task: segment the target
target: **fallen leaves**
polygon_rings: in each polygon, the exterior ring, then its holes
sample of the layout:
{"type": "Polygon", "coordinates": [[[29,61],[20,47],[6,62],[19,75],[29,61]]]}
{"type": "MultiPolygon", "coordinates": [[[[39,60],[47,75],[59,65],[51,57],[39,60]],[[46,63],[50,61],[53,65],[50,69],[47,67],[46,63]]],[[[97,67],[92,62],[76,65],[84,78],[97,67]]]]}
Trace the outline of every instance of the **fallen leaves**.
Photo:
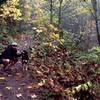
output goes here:
{"type": "Polygon", "coordinates": [[[37,84],[40,86],[43,86],[45,84],[41,82],[37,84]]]}
{"type": "Polygon", "coordinates": [[[20,86],[25,86],[26,84],[25,83],[21,83],[20,86]]]}
{"type": "Polygon", "coordinates": [[[6,77],[0,77],[0,80],[6,80],[6,77]]]}
{"type": "Polygon", "coordinates": [[[32,89],[33,88],[32,85],[28,85],[27,88],[28,89],[32,89]]]}
{"type": "Polygon", "coordinates": [[[37,98],[37,95],[35,94],[31,94],[31,98],[33,99],[37,98]]]}
{"type": "Polygon", "coordinates": [[[21,79],[22,79],[22,74],[20,73],[16,73],[16,79],[17,81],[21,79]]]}
{"type": "Polygon", "coordinates": [[[5,89],[10,90],[12,90],[12,87],[10,86],[6,86],[5,89]]]}
{"type": "Polygon", "coordinates": [[[37,70],[38,71],[36,71],[39,76],[43,76],[43,73],[42,72],[37,70]]]}
{"type": "MultiPolygon", "coordinates": [[[[34,89],[43,89],[43,92],[46,88],[48,90],[46,91],[53,93],[51,94],[55,94],[52,97],[57,94],[63,95],[62,96],[66,94],[66,96],[75,94],[76,92],[80,92],[80,89],[81,91],[83,87],[83,90],[87,91],[91,88],[91,84],[89,80],[89,82],[87,82],[87,78],[88,77],[84,78],[84,74],[82,70],[80,69],[82,68],[78,69],[80,66],[81,68],[83,64],[77,61],[70,58],[69,53],[65,50],[59,50],[52,52],[48,52],[48,47],[47,49],[47,53],[46,57],[39,55],[39,50],[36,54],[32,60],[34,61],[33,78],[34,76],[37,81],[38,81],[37,85],[40,87],[34,89]],[[70,67],[70,68],[67,67],[71,66],[70,67]],[[65,65],[66,67],[63,66],[65,65]],[[38,56],[37,54],[38,52],[38,56]]],[[[30,88],[32,88],[31,86],[30,88]]]]}
{"type": "MultiPolygon", "coordinates": [[[[23,88],[27,91],[31,93],[34,93],[29,95],[33,100],[37,98],[39,96],[33,92],[35,91],[39,91],[40,95],[43,93],[48,92],[48,96],[50,92],[53,98],[57,97],[59,93],[59,95],[64,96],[71,95],[71,96],[77,92],[81,92],[79,91],[82,90],[82,89],[88,91],[92,86],[91,81],[87,82],[87,79],[84,79],[82,75],[84,73],[79,70],[73,70],[74,68],[77,69],[77,65],[79,67],[83,67],[80,65],[84,65],[81,63],[79,66],[78,64],[75,60],[71,59],[68,54],[70,54],[65,50],[61,50],[63,49],[51,52],[53,51],[48,51],[48,47],[47,50],[45,57],[43,55],[39,55],[39,53],[35,55],[35,53],[34,53],[32,61],[30,67],[31,65],[31,71],[29,72],[27,71],[28,74],[33,74],[29,76],[28,82],[30,78],[32,79],[30,84],[26,82],[27,80],[24,81],[27,83],[23,83],[25,82],[19,84],[20,86],[21,87],[17,88],[17,91],[21,91],[23,88]],[[69,67],[71,68],[68,68],[69,67]]],[[[21,73],[16,73],[16,75],[15,77],[18,82],[22,80],[24,76],[26,80],[26,77],[20,72],[21,73]],[[22,78],[22,74],[23,76],[22,78]]],[[[22,91],[22,93],[18,93],[17,92],[16,97],[19,97],[18,98],[23,96],[24,95],[22,91]]],[[[4,87],[8,90],[12,90],[12,87],[8,86],[4,87]]],[[[7,78],[5,77],[0,77],[0,80],[4,80],[7,78]]],[[[55,37],[58,38],[60,37],[56,34],[55,37]]],[[[38,32],[41,32],[41,30],[38,30],[38,32]]],[[[96,64],[95,66],[97,66],[96,64]]],[[[46,100],[48,100],[47,98],[46,100]]],[[[63,100],[62,98],[61,100],[63,100]]],[[[67,98],[66,100],[68,100],[67,98]]],[[[63,40],[62,41],[63,43],[63,40]]]]}
{"type": "Polygon", "coordinates": [[[20,97],[22,97],[22,93],[19,93],[15,95],[19,98],[20,97]]]}

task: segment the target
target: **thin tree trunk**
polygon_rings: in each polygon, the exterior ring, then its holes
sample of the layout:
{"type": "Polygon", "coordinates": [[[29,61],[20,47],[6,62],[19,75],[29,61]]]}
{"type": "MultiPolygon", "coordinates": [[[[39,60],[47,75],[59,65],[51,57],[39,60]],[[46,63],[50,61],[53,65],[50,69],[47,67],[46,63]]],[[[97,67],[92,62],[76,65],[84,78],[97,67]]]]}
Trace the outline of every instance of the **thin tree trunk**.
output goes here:
{"type": "Polygon", "coordinates": [[[91,0],[93,6],[94,12],[95,17],[94,15],[96,25],[96,29],[97,33],[98,44],[100,45],[100,39],[99,26],[98,21],[97,8],[97,1],[95,0],[91,0]]]}
{"type": "Polygon", "coordinates": [[[59,17],[58,22],[58,27],[60,30],[61,20],[61,16],[62,4],[63,0],[59,0],[60,5],[59,6],[59,12],[58,19],[59,17]]]}
{"type": "Polygon", "coordinates": [[[52,25],[53,21],[53,0],[50,0],[50,22],[52,25]]]}

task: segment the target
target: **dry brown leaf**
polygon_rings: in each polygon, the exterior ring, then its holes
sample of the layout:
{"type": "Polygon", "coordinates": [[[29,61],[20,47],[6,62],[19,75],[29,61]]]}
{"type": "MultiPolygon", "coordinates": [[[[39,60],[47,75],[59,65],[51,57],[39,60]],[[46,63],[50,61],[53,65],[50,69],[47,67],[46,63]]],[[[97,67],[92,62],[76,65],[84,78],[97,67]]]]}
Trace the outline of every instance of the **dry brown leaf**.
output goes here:
{"type": "Polygon", "coordinates": [[[0,80],[5,80],[7,78],[3,77],[0,77],[0,80]]]}
{"type": "Polygon", "coordinates": [[[19,98],[20,97],[22,97],[22,93],[19,93],[15,95],[19,98]]]}
{"type": "Polygon", "coordinates": [[[4,88],[7,88],[5,89],[11,90],[13,88],[9,86],[8,86],[4,88]]]}
{"type": "Polygon", "coordinates": [[[32,85],[28,85],[27,88],[28,89],[32,89],[33,88],[32,85]]]}
{"type": "Polygon", "coordinates": [[[39,86],[43,86],[46,82],[44,79],[39,83],[38,84],[39,86]]]}
{"type": "Polygon", "coordinates": [[[33,99],[35,99],[37,97],[36,94],[32,94],[31,97],[33,99]]]}

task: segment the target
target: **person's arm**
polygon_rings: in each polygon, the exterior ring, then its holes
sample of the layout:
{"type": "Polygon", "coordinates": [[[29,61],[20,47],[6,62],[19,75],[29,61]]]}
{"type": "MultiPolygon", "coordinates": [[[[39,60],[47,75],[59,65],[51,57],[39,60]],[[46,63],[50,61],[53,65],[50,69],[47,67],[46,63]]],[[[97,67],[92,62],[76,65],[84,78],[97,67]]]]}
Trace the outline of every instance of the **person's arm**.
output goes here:
{"type": "Polygon", "coordinates": [[[22,54],[17,53],[17,57],[19,57],[23,54],[21,53],[22,54]]]}
{"type": "Polygon", "coordinates": [[[13,49],[13,57],[16,58],[20,57],[22,54],[21,52],[21,54],[17,53],[17,49],[13,49]]]}

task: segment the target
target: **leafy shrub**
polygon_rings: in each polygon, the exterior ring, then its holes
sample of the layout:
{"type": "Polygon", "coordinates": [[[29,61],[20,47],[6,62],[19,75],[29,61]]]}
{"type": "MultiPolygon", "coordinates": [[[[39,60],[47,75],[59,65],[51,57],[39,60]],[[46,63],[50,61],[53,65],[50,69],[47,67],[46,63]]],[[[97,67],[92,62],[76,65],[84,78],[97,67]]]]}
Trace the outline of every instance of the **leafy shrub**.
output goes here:
{"type": "Polygon", "coordinates": [[[67,49],[71,50],[75,49],[75,44],[71,36],[71,33],[70,33],[66,31],[64,31],[64,33],[63,37],[65,41],[64,44],[67,49]]]}
{"type": "Polygon", "coordinates": [[[0,40],[2,40],[3,39],[3,35],[0,35],[0,40]]]}
{"type": "Polygon", "coordinates": [[[4,47],[0,42],[0,53],[4,48],[4,47]]]}
{"type": "Polygon", "coordinates": [[[98,46],[99,47],[95,47],[91,49],[86,52],[82,52],[79,54],[77,54],[78,59],[80,60],[84,60],[90,62],[100,63],[100,47],[98,46]]]}
{"type": "Polygon", "coordinates": [[[64,39],[59,36],[59,30],[54,26],[50,24],[49,24],[45,26],[41,26],[40,28],[40,26],[36,28],[35,27],[33,28],[34,32],[35,34],[36,32],[35,36],[34,41],[36,41],[40,42],[40,46],[43,52],[43,47],[45,50],[45,47],[49,47],[55,50],[59,48],[59,45],[63,45],[64,41],[64,39]]]}
{"type": "Polygon", "coordinates": [[[8,36],[7,40],[8,40],[10,44],[13,42],[14,42],[14,40],[12,36],[8,36]]]}

